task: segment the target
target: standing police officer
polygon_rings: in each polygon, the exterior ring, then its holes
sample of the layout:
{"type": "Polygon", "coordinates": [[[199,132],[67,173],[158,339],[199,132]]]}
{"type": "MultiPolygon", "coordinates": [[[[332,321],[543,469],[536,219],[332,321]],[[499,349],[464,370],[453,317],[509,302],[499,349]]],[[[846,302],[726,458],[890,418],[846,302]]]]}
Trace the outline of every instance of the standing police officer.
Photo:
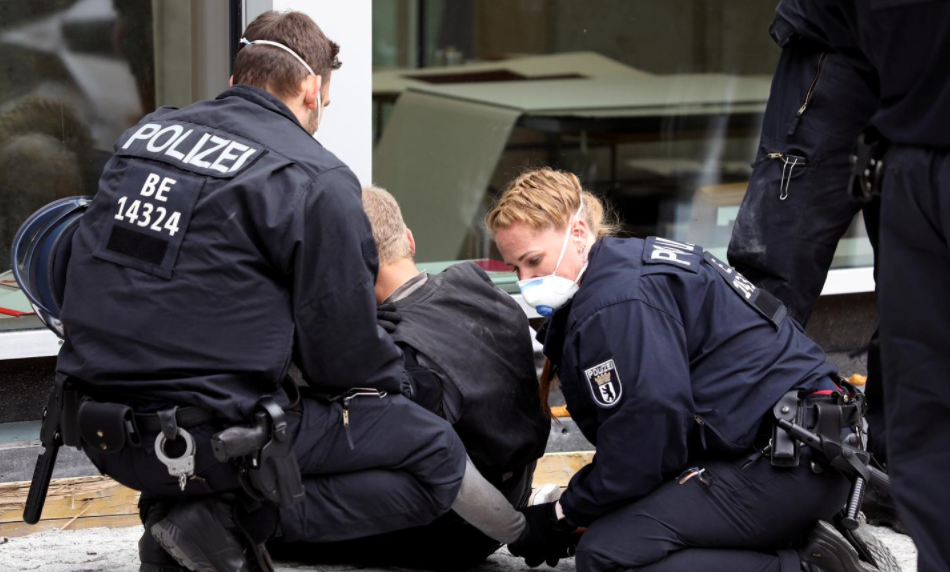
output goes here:
{"type": "Polygon", "coordinates": [[[250,554],[267,567],[262,542],[280,527],[287,539],[337,540],[424,524],[447,511],[458,494],[465,466],[465,450],[449,424],[399,395],[405,377],[401,353],[377,323],[374,285],[378,254],[361,204],[359,183],[348,168],[313,139],[329,97],[330,73],[339,66],[337,46],[305,14],[269,12],[250,23],[234,65],[233,87],[216,98],[181,109],[161,108],[122,135],[73,242],[62,312],[66,335],[57,370],[82,392],[78,423],[85,452],[102,472],[143,493],[142,509],[146,532],[140,544],[144,571],[175,565],[154,543],[153,536],[183,567],[205,570],[245,570],[250,554]],[[304,501],[279,512],[272,504],[234,503],[217,492],[240,488],[235,465],[216,461],[210,438],[224,428],[247,424],[267,397],[282,408],[305,490],[304,501]],[[293,403],[282,385],[293,360],[316,395],[293,403]],[[235,523],[249,542],[235,534],[235,523]]]}
{"type": "MultiPolygon", "coordinates": [[[[765,112],[760,143],[749,185],[735,224],[728,252],[728,261],[750,281],[779,298],[788,309],[790,316],[806,326],[825,282],[837,245],[857,213],[862,212],[877,265],[877,242],[881,200],[861,201],[847,191],[852,169],[849,159],[858,135],[866,127],[879,102],[877,73],[862,51],[853,28],[854,5],[836,0],[781,0],[770,28],[770,35],[782,49],[765,112]]],[[[884,411],[885,401],[880,361],[879,338],[875,331],[868,346],[866,393],[869,448],[880,463],[887,463],[884,411]]],[[[864,504],[869,521],[901,528],[890,497],[874,495],[875,503],[864,504]]]]}
{"type": "MultiPolygon", "coordinates": [[[[925,572],[950,570],[950,543],[946,542],[950,523],[950,491],[943,476],[950,467],[950,384],[947,380],[950,363],[946,331],[950,320],[950,143],[950,2],[938,0],[875,0],[853,2],[858,12],[857,24],[865,53],[875,68],[880,81],[881,103],[870,124],[891,144],[883,158],[879,285],[880,326],[887,409],[888,452],[895,496],[900,514],[918,549],[918,570],[925,572]]],[[[872,168],[868,183],[874,184],[872,168]]]]}
{"type": "MultiPolygon", "coordinates": [[[[644,240],[607,238],[602,204],[570,174],[544,169],[524,174],[511,184],[488,215],[487,223],[506,262],[515,267],[525,301],[551,317],[543,336],[545,353],[558,377],[571,416],[597,449],[593,462],[576,473],[559,502],[525,509],[527,532],[508,548],[534,565],[563,557],[576,527],[587,527],[577,548],[577,569],[582,572],[608,570],[717,570],[848,571],[871,570],[832,526],[816,521],[829,519],[844,506],[849,482],[838,472],[810,463],[818,458],[804,450],[791,462],[778,433],[772,434],[773,408],[789,391],[795,397],[783,415],[801,399],[801,407],[812,408],[838,394],[837,377],[819,347],[805,337],[798,322],[788,319],[781,303],[699,247],[655,237],[644,240]],[[799,552],[789,547],[791,541],[812,529],[799,552]],[[772,436],[777,452],[767,458],[772,436]]],[[[851,403],[853,420],[828,418],[822,430],[836,438],[860,425],[859,407],[851,403]]]]}

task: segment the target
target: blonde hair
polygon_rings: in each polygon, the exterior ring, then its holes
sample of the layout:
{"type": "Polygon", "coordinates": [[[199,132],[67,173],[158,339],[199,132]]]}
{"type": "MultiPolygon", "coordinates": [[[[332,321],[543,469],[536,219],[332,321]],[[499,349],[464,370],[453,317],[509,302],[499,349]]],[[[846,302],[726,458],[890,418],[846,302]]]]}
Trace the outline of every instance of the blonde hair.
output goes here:
{"type": "Polygon", "coordinates": [[[413,256],[412,248],[406,233],[406,226],[399,205],[391,194],[382,188],[374,186],[368,186],[363,188],[362,196],[363,206],[372,228],[372,233],[377,246],[380,266],[388,264],[404,258],[412,260],[413,256]]]}
{"type": "Polygon", "coordinates": [[[546,167],[524,173],[511,182],[486,216],[486,225],[492,238],[499,229],[506,228],[517,222],[525,223],[536,229],[554,228],[563,230],[580,206],[582,196],[584,205],[581,215],[596,239],[616,234],[620,227],[616,218],[599,198],[584,189],[575,174],[546,167]]]}
{"type": "MultiPolygon", "coordinates": [[[[584,206],[581,215],[597,240],[616,234],[620,227],[616,217],[598,197],[584,190],[579,180],[574,174],[545,167],[524,173],[511,182],[486,217],[486,225],[490,234],[494,239],[496,232],[518,222],[525,223],[538,230],[547,228],[564,229],[580,207],[582,196],[584,206]]],[[[548,417],[552,416],[548,398],[552,384],[557,379],[552,374],[552,363],[547,359],[538,383],[543,411],[548,417]]]]}

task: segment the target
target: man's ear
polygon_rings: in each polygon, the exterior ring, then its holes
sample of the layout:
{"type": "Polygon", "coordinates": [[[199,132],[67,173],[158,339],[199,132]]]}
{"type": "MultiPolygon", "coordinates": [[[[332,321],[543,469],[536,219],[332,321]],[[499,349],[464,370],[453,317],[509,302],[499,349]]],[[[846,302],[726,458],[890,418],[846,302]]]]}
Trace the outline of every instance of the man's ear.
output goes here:
{"type": "Polygon", "coordinates": [[[322,86],[322,76],[318,75],[310,75],[305,78],[302,88],[304,95],[303,102],[306,108],[311,110],[316,109],[318,102],[318,94],[322,86]]]}
{"type": "Polygon", "coordinates": [[[229,79],[229,87],[233,87],[234,83],[234,79],[232,74],[229,79]]]}
{"type": "Polygon", "coordinates": [[[413,235],[410,229],[407,227],[406,232],[407,238],[409,243],[410,249],[412,256],[414,256],[416,251],[416,247],[413,235]]]}

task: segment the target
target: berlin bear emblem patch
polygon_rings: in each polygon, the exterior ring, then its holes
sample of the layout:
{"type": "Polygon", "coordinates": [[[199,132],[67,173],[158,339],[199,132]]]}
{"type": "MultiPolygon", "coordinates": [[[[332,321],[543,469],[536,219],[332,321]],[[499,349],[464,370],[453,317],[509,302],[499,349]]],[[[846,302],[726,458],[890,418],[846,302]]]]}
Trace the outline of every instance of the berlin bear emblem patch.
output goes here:
{"type": "Polygon", "coordinates": [[[619,402],[623,388],[613,359],[608,360],[585,370],[585,374],[594,399],[597,405],[604,408],[609,408],[614,406],[619,402]]]}

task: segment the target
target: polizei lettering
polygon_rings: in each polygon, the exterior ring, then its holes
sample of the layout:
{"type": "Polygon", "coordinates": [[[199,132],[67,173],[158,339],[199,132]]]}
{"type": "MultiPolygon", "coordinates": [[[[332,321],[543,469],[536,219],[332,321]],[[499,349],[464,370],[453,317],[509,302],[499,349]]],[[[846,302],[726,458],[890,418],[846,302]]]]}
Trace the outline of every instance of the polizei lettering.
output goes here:
{"type": "Polygon", "coordinates": [[[613,364],[612,360],[593,367],[586,370],[586,374],[590,377],[600,376],[604,373],[613,369],[613,364]]]}
{"type": "Polygon", "coordinates": [[[659,237],[648,237],[645,242],[643,259],[646,264],[667,264],[697,272],[701,261],[699,248],[692,244],[679,242],[659,237]]]}
{"type": "Polygon", "coordinates": [[[120,148],[120,153],[158,160],[177,165],[193,171],[211,174],[215,172],[227,176],[231,176],[246,167],[262,150],[246,140],[238,140],[233,136],[208,130],[201,126],[159,123],[146,123],[138,128],[120,148]]]}
{"type": "Polygon", "coordinates": [[[688,260],[688,255],[693,254],[694,246],[689,244],[681,243],[660,237],[656,237],[651,254],[651,259],[662,259],[686,266],[690,266],[694,263],[688,260]]]}
{"type": "Polygon", "coordinates": [[[603,408],[610,408],[618,404],[623,392],[623,387],[619,377],[614,359],[610,359],[602,363],[586,369],[584,371],[593,399],[596,405],[603,408]]]}

